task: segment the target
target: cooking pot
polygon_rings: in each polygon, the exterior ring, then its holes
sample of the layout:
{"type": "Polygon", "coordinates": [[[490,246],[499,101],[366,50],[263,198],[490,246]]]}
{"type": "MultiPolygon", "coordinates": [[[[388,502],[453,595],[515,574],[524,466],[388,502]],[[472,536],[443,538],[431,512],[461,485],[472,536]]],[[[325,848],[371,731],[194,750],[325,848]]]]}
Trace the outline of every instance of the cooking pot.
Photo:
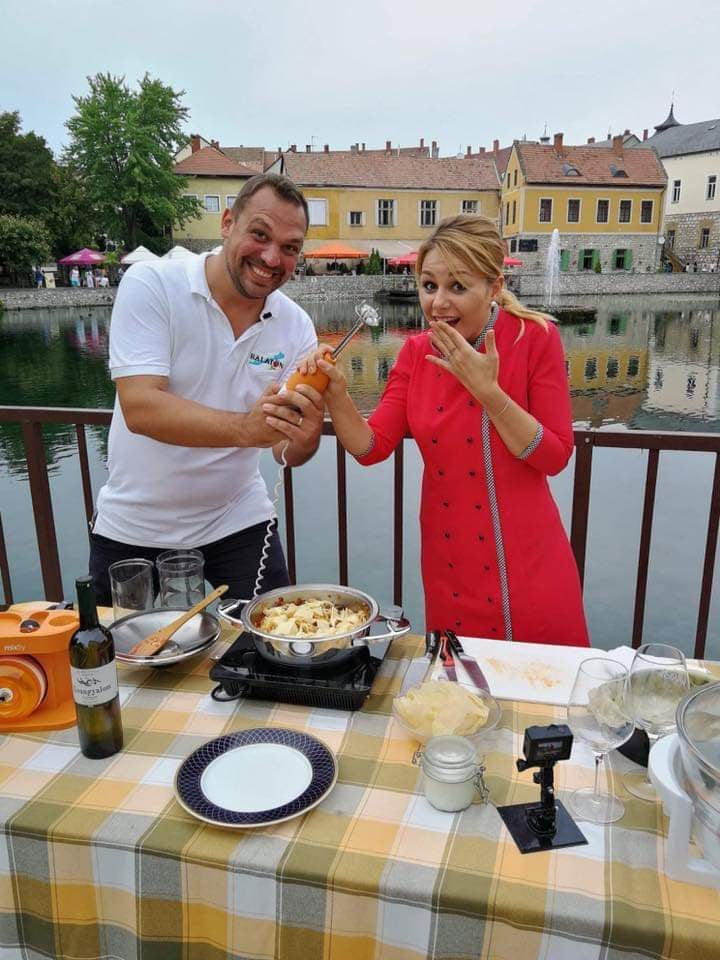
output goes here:
{"type": "Polygon", "coordinates": [[[720,869],[720,681],[699,688],[686,696],[678,706],[676,714],[677,727],[685,786],[693,804],[694,816],[693,833],[706,858],[720,869]]]}
{"type": "Polygon", "coordinates": [[[233,600],[222,602],[217,609],[220,618],[250,633],[259,652],[270,659],[297,666],[322,666],[342,661],[353,654],[353,647],[368,646],[407,633],[410,629],[410,622],[403,617],[395,618],[381,614],[376,601],[366,593],[350,587],[324,584],[307,584],[276,588],[248,601],[233,600]],[[311,637],[290,637],[263,631],[259,626],[264,611],[277,605],[278,601],[313,600],[331,600],[337,607],[348,607],[362,612],[363,618],[361,623],[348,631],[330,636],[311,637]],[[370,633],[374,624],[387,624],[386,632],[370,633]]]}

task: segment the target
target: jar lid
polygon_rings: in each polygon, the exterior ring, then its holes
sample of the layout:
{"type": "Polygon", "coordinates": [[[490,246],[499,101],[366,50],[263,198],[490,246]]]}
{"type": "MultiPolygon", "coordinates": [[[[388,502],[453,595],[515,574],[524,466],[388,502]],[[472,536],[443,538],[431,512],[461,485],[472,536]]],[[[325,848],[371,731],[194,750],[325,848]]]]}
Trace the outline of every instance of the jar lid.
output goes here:
{"type": "Polygon", "coordinates": [[[475,775],[478,766],[475,746],[467,738],[454,735],[444,735],[431,738],[427,743],[421,758],[424,771],[436,779],[448,782],[458,782],[470,779],[475,775]]]}

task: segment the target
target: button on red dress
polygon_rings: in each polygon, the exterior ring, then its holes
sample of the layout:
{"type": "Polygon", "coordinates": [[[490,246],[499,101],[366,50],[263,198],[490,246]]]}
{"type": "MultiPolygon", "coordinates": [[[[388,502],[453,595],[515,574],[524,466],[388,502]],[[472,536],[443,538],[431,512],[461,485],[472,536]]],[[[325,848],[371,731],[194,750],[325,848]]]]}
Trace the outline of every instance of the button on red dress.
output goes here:
{"type": "Polygon", "coordinates": [[[533,449],[522,459],[509,451],[478,402],[455,376],[425,359],[434,351],[427,332],[408,339],[401,350],[380,403],[368,420],[375,435],[374,447],[358,461],[366,466],[387,459],[408,430],[420,448],[424,463],[420,513],[422,570],[427,630],[452,628],[460,635],[568,645],[589,645],[577,566],[546,478],[563,470],[573,451],[572,417],[563,349],[558,332],[551,323],[546,331],[534,321],[526,321],[520,339],[521,320],[500,309],[494,323],[501,389],[533,415],[541,426],[533,449]]]}

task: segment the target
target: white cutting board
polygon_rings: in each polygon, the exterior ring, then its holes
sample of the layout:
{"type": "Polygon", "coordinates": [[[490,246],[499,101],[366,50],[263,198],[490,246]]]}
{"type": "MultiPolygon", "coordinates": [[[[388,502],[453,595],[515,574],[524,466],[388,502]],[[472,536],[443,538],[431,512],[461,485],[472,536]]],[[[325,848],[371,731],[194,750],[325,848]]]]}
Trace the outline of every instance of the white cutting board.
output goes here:
{"type": "MultiPolygon", "coordinates": [[[[459,637],[465,652],[476,659],[486,678],[492,695],[499,699],[509,699],[567,706],[579,663],[591,657],[613,658],[630,667],[635,651],[629,646],[618,647],[611,651],[588,648],[501,641],[497,640],[459,637]]],[[[461,662],[455,658],[458,676],[462,680],[464,672],[461,662]]],[[[442,663],[438,664],[433,676],[443,676],[442,663]]]]}

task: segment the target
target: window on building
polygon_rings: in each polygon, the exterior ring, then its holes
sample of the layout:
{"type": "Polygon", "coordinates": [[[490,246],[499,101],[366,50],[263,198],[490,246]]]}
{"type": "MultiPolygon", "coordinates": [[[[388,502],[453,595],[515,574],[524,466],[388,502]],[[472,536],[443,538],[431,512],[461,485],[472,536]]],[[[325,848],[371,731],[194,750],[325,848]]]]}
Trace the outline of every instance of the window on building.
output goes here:
{"type": "Polygon", "coordinates": [[[709,245],[710,233],[710,228],[702,228],[700,234],[700,238],[699,245],[700,249],[707,249],[709,245]]]}
{"type": "Polygon", "coordinates": [[[567,219],[568,223],[578,223],[580,220],[580,199],[569,199],[567,209],[567,219]]]}
{"type": "Polygon", "coordinates": [[[617,378],[619,371],[619,362],[617,358],[613,357],[609,357],[607,361],[606,374],[607,379],[613,379],[617,378]]]}
{"type": "Polygon", "coordinates": [[[220,209],[220,199],[219,195],[204,195],[204,208],[206,212],[217,213],[220,209]]]}
{"type": "Polygon", "coordinates": [[[681,179],[673,180],[672,196],[671,203],[678,203],[680,199],[681,189],[681,179]]]}
{"type": "Polygon", "coordinates": [[[632,200],[621,200],[619,206],[619,223],[630,223],[632,215],[632,200]]]}
{"type": "Polygon", "coordinates": [[[395,201],[391,199],[381,199],[377,201],[377,225],[387,227],[395,225],[395,201]]]}
{"type": "Polygon", "coordinates": [[[226,209],[232,209],[236,199],[236,195],[226,195],[226,209]]]}
{"type": "Polygon", "coordinates": [[[670,249],[674,248],[676,231],[673,229],[667,230],[667,244],[670,249]]]}
{"type": "Polygon", "coordinates": [[[696,389],[697,383],[695,374],[690,374],[687,379],[686,390],[686,398],[692,398],[696,389]]]}
{"type": "Polygon", "coordinates": [[[599,223],[608,223],[609,219],[609,199],[600,199],[597,201],[596,222],[599,223]]]}
{"type": "Polygon", "coordinates": [[[517,167],[514,171],[513,180],[513,186],[516,187],[517,185],[518,176],[517,167]]]}
{"type": "Polygon", "coordinates": [[[538,243],[537,238],[521,238],[518,242],[518,252],[537,252],[538,248],[538,243]]]}
{"type": "Polygon", "coordinates": [[[393,364],[393,359],[386,357],[380,357],[377,361],[377,377],[379,381],[386,382],[393,364]]]}
{"type": "Polygon", "coordinates": [[[615,249],[613,253],[613,269],[618,270],[629,270],[632,262],[632,250],[625,248],[615,249]]]}
{"type": "Polygon", "coordinates": [[[437,201],[433,200],[422,200],[420,203],[420,226],[425,227],[431,227],[436,225],[437,213],[437,201]]]}
{"type": "Polygon", "coordinates": [[[598,366],[597,357],[586,358],[585,365],[585,380],[592,380],[597,378],[598,366]]]}
{"type": "Polygon", "coordinates": [[[579,269],[585,271],[595,270],[596,263],[599,263],[599,252],[595,249],[587,248],[580,251],[579,260],[579,269]]]}
{"type": "Polygon", "coordinates": [[[517,249],[517,238],[513,236],[510,240],[510,251],[511,253],[515,253],[517,249]]]}
{"type": "Polygon", "coordinates": [[[539,218],[539,222],[544,223],[552,223],[552,198],[540,198],[539,218]]]}
{"type": "Polygon", "coordinates": [[[363,226],[363,215],[362,211],[350,211],[349,214],[349,222],[348,220],[350,226],[363,226]]]}
{"type": "Polygon", "coordinates": [[[512,223],[515,224],[516,220],[516,207],[517,205],[515,200],[513,200],[512,205],[512,223]]]}
{"type": "Polygon", "coordinates": [[[461,206],[461,212],[464,214],[475,214],[479,213],[479,206],[477,200],[463,200],[461,206]]]}
{"type": "Polygon", "coordinates": [[[185,193],[184,192],[183,197],[190,198],[195,200],[199,200],[198,194],[194,193],[185,193]]]}
{"type": "Polygon", "coordinates": [[[630,356],[628,360],[627,371],[627,377],[637,377],[639,373],[640,367],[640,358],[637,356],[630,356]]]}
{"type": "Polygon", "coordinates": [[[653,217],[653,200],[643,200],[641,203],[641,209],[640,222],[643,224],[648,224],[652,223],[653,217]]]}
{"type": "Polygon", "coordinates": [[[505,225],[508,225],[510,222],[510,203],[508,202],[506,203],[505,214],[505,225]]]}
{"type": "Polygon", "coordinates": [[[716,175],[711,175],[707,177],[706,196],[706,200],[711,200],[715,199],[716,191],[716,183],[717,179],[716,175]]]}
{"type": "Polygon", "coordinates": [[[359,355],[355,355],[351,357],[351,368],[353,373],[356,378],[362,375],[364,371],[364,364],[363,357],[359,355]]]}
{"type": "Polygon", "coordinates": [[[309,226],[324,226],[328,224],[327,211],[327,199],[307,198],[309,214],[309,226]]]}

